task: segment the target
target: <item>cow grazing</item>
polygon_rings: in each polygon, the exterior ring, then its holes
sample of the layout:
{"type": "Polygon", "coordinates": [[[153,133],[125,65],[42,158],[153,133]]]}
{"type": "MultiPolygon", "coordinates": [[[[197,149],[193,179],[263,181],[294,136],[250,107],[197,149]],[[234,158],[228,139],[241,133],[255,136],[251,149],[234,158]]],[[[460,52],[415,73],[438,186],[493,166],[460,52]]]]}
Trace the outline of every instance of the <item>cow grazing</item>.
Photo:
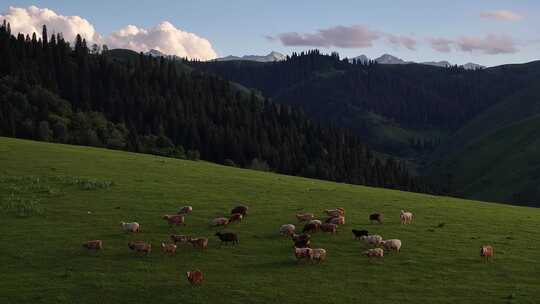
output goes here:
{"type": "Polygon", "coordinates": [[[314,215],[311,213],[299,213],[295,215],[297,216],[296,217],[299,222],[309,221],[313,219],[314,219],[314,215]]]}
{"type": "Polygon", "coordinates": [[[188,243],[190,237],[185,235],[170,235],[170,239],[176,244],[179,243],[183,244],[188,243]]]}
{"type": "Polygon", "coordinates": [[[352,229],[352,233],[354,234],[356,240],[357,239],[358,239],[363,236],[368,236],[369,234],[370,233],[366,230],[360,230],[352,229]]]}
{"type": "Polygon", "coordinates": [[[328,232],[333,233],[333,234],[337,232],[337,226],[336,224],[324,223],[320,226],[320,230],[324,232],[328,232]]]}
{"type": "Polygon", "coordinates": [[[139,223],[135,222],[128,223],[124,222],[120,222],[120,225],[123,231],[128,232],[138,232],[140,231],[140,227],[139,223]]]}
{"type": "Polygon", "coordinates": [[[400,252],[400,247],[401,249],[402,244],[401,240],[397,239],[392,239],[388,240],[385,240],[381,241],[381,244],[385,249],[390,250],[394,250],[398,252],[400,252]]]}
{"type": "Polygon", "coordinates": [[[489,261],[493,256],[494,254],[494,250],[492,246],[490,245],[485,245],[483,246],[482,246],[480,251],[480,255],[485,261],[489,261]]]}
{"type": "Polygon", "coordinates": [[[297,248],[295,247],[294,249],[294,253],[296,258],[298,262],[302,260],[311,260],[311,248],[297,248]]]}
{"type": "Polygon", "coordinates": [[[185,215],[191,213],[193,211],[193,207],[191,206],[184,206],[180,208],[178,214],[181,215],[185,215]]]}
{"type": "Polygon", "coordinates": [[[189,240],[188,240],[192,245],[195,248],[206,249],[208,246],[208,239],[206,238],[189,238],[189,240]]]}
{"type": "Polygon", "coordinates": [[[327,223],[339,225],[344,225],[345,223],[345,217],[343,216],[340,216],[336,217],[332,217],[328,218],[325,222],[327,223]]]}
{"type": "Polygon", "coordinates": [[[177,253],[176,252],[177,246],[176,244],[166,243],[162,242],[161,245],[162,251],[166,253],[173,254],[177,253]]]}
{"type": "Polygon", "coordinates": [[[246,217],[248,213],[248,207],[246,206],[236,206],[238,207],[234,207],[231,211],[231,214],[239,213],[242,214],[243,217],[246,217]]]}
{"type": "Polygon", "coordinates": [[[99,250],[103,249],[103,244],[102,240],[90,240],[92,241],[88,241],[82,245],[83,247],[88,249],[91,250],[99,250]]]}
{"type": "Polygon", "coordinates": [[[187,274],[187,278],[191,285],[200,285],[203,281],[204,277],[202,272],[198,270],[194,270],[196,271],[189,271],[185,274],[187,274]]]}
{"type": "Polygon", "coordinates": [[[294,242],[305,240],[309,240],[311,239],[311,235],[306,233],[301,233],[303,234],[295,234],[291,235],[291,238],[293,241],[294,242]]]}
{"type": "Polygon", "coordinates": [[[231,243],[234,245],[238,244],[238,235],[235,233],[228,232],[224,233],[218,232],[214,235],[218,236],[221,241],[220,245],[221,244],[225,243],[226,244],[230,242],[231,243]]]}
{"type": "Polygon", "coordinates": [[[281,226],[279,230],[280,235],[287,236],[293,235],[295,233],[295,229],[296,229],[295,225],[291,224],[285,224],[281,226]]]}
{"type": "Polygon", "coordinates": [[[169,226],[176,225],[184,225],[185,227],[185,219],[184,215],[178,214],[176,215],[164,215],[162,218],[166,220],[168,222],[169,226]]]}
{"type": "Polygon", "coordinates": [[[305,233],[307,232],[312,233],[317,232],[319,229],[319,225],[318,225],[314,223],[309,223],[305,225],[302,232],[305,233]]]}
{"type": "Polygon", "coordinates": [[[403,210],[400,211],[400,216],[401,224],[411,224],[413,219],[413,213],[411,212],[406,212],[403,210]]]}
{"type": "Polygon", "coordinates": [[[370,214],[369,219],[372,222],[376,221],[377,222],[381,224],[382,222],[383,224],[384,216],[382,213],[372,213],[374,214],[370,214]]]}
{"type": "Polygon", "coordinates": [[[312,249],[311,252],[310,257],[311,261],[314,261],[319,263],[323,262],[326,258],[326,254],[327,254],[326,250],[322,248],[314,248],[316,249],[312,249]]]}
{"type": "Polygon", "coordinates": [[[128,244],[128,248],[136,252],[143,253],[145,253],[147,256],[151,251],[151,244],[148,244],[142,241],[138,241],[134,242],[129,242],[128,244]]]}
{"type": "Polygon", "coordinates": [[[229,223],[237,222],[241,222],[243,218],[243,215],[240,213],[234,213],[230,216],[229,221],[229,223]]]}
{"type": "Polygon", "coordinates": [[[381,248],[374,248],[372,249],[368,249],[368,250],[364,252],[364,255],[371,258],[372,257],[383,257],[384,255],[384,250],[381,248]]]}
{"type": "Polygon", "coordinates": [[[379,235],[369,235],[367,236],[363,236],[359,238],[368,244],[368,245],[377,246],[382,242],[383,238],[379,235]]]}

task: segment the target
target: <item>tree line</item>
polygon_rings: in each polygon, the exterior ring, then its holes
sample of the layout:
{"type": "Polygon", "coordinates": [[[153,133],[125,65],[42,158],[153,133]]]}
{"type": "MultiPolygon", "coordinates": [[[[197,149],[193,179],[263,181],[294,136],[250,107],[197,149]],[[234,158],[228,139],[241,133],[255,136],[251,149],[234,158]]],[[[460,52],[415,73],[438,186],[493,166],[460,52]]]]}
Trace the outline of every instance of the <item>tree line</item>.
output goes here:
{"type": "Polygon", "coordinates": [[[94,146],[174,157],[205,160],[223,164],[336,181],[414,191],[430,191],[424,183],[411,176],[403,164],[392,159],[384,160],[377,156],[350,131],[331,125],[323,125],[308,118],[300,108],[272,102],[251,91],[240,88],[218,77],[192,70],[180,61],[153,57],[124,50],[110,50],[94,46],[90,49],[82,37],[78,35],[73,47],[59,33],[49,36],[45,26],[40,39],[35,35],[12,34],[9,25],[5,23],[0,28],[0,128],[0,135],[64,143],[94,146]]]}

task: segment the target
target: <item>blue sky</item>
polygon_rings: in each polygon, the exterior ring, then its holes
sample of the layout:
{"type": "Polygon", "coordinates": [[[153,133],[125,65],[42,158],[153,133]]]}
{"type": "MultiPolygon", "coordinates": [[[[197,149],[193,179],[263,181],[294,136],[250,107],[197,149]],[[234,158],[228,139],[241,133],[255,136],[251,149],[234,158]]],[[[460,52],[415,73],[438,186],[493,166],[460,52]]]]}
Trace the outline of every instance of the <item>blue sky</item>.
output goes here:
{"type": "Polygon", "coordinates": [[[252,54],[265,54],[273,50],[285,53],[315,48],[325,51],[337,51],[343,56],[353,57],[364,53],[372,58],[387,52],[407,60],[421,61],[446,60],[460,64],[471,61],[490,66],[505,63],[525,62],[540,59],[540,1],[525,0],[519,1],[478,0],[430,1],[425,0],[331,1],[246,1],[242,0],[228,1],[145,1],[12,1],[0,0],[0,15],[5,14],[9,7],[28,7],[32,5],[53,10],[57,14],[67,16],[80,16],[88,20],[99,34],[106,36],[130,24],[146,29],[154,27],[162,21],[168,21],[177,28],[207,39],[218,56],[252,54]],[[375,35],[368,48],[355,46],[348,48],[336,46],[352,37],[339,31],[352,28],[375,35]],[[443,39],[451,48],[450,52],[436,51],[432,45],[432,39],[443,39]],[[399,43],[389,43],[390,37],[405,37],[414,42],[414,49],[410,49],[399,43]],[[489,12],[509,11],[520,18],[489,17],[489,12]],[[284,33],[294,33],[293,45],[283,45],[284,33]],[[313,40],[320,41],[320,45],[301,45],[313,40]],[[328,34],[321,34],[320,30],[328,30],[328,34]]]}

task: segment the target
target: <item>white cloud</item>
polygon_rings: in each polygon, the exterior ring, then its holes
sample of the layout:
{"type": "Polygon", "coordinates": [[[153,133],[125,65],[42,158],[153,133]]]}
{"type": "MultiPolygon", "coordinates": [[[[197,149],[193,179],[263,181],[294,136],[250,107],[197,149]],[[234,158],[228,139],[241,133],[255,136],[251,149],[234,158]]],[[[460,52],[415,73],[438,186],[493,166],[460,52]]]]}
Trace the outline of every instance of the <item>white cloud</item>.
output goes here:
{"type": "Polygon", "coordinates": [[[147,51],[151,49],[156,49],[166,54],[205,60],[216,58],[217,54],[208,40],[189,32],[183,31],[165,20],[156,26],[148,29],[140,28],[133,25],[129,25],[104,37],[100,35],[89,21],[78,16],[63,16],[49,9],[32,6],[25,8],[10,7],[0,18],[9,22],[13,33],[22,33],[29,34],[36,33],[41,36],[42,25],[46,25],[49,33],[62,33],[65,39],[73,42],[78,33],[90,43],[107,44],[111,48],[128,48],[137,51],[147,51]]]}
{"type": "Polygon", "coordinates": [[[100,43],[102,38],[96,31],[94,27],[85,19],[78,16],[64,16],[56,14],[54,11],[47,9],[42,9],[35,6],[31,6],[27,8],[10,7],[4,15],[0,15],[0,20],[5,20],[10,23],[12,32],[16,34],[19,33],[31,34],[35,32],[39,36],[41,36],[42,26],[46,24],[49,35],[54,32],[63,34],[64,38],[69,41],[74,41],[77,34],[79,34],[89,42],[100,43]]]}
{"type": "Polygon", "coordinates": [[[517,13],[507,10],[498,10],[494,11],[489,11],[481,12],[480,15],[482,18],[489,19],[493,19],[503,21],[518,21],[524,18],[523,17],[523,16],[517,13]]]}
{"type": "Polygon", "coordinates": [[[133,25],[129,25],[113,33],[106,38],[106,43],[110,46],[121,48],[127,48],[139,51],[146,51],[151,49],[155,49],[165,54],[176,55],[182,57],[197,58],[203,60],[215,59],[217,55],[213,49],[209,41],[194,34],[180,30],[170,23],[165,21],[152,28],[148,29],[139,28],[133,25]]]}

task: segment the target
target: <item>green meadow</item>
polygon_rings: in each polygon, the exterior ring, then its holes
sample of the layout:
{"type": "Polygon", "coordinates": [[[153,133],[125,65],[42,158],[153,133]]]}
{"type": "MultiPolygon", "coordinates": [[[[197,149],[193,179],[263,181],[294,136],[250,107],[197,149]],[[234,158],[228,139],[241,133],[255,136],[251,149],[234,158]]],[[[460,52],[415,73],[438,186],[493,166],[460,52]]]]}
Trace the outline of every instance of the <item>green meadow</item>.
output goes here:
{"type": "Polygon", "coordinates": [[[335,183],[222,166],[200,161],[196,162],[119,151],[0,138],[0,303],[347,303],[538,303],[540,299],[540,209],[457,199],[335,183]],[[312,247],[328,249],[327,261],[319,265],[295,262],[291,241],[278,235],[280,225],[290,223],[298,225],[294,215],[298,212],[312,212],[323,218],[322,210],[336,207],[346,208],[346,224],[339,227],[337,235],[318,233],[313,236],[312,247]],[[367,247],[352,237],[352,228],[366,229],[387,239],[398,238],[404,243],[400,254],[388,253],[383,259],[371,260],[361,254],[367,247]],[[238,246],[219,246],[219,240],[214,235],[219,229],[208,226],[212,218],[229,214],[231,207],[244,203],[250,207],[249,215],[242,223],[229,225],[225,230],[238,232],[240,242],[238,246]],[[175,256],[168,256],[160,251],[159,244],[173,233],[210,238],[209,248],[204,251],[180,245],[175,256]],[[182,205],[192,205],[195,211],[186,218],[186,226],[170,228],[161,217],[165,214],[174,214],[182,205]],[[129,250],[126,244],[134,239],[152,243],[153,251],[147,256],[140,256],[129,250]],[[201,286],[192,287],[185,278],[186,270],[203,270],[206,279],[201,286]],[[478,254],[482,244],[493,244],[496,255],[491,263],[482,262],[478,254]],[[135,235],[121,232],[120,221],[138,221],[143,231],[135,235]],[[88,252],[80,245],[90,239],[102,239],[105,247],[101,252],[88,252]],[[413,225],[400,225],[399,214],[402,208],[415,213],[413,225]],[[384,224],[371,224],[367,216],[374,211],[383,212],[386,218],[384,224]]]}

